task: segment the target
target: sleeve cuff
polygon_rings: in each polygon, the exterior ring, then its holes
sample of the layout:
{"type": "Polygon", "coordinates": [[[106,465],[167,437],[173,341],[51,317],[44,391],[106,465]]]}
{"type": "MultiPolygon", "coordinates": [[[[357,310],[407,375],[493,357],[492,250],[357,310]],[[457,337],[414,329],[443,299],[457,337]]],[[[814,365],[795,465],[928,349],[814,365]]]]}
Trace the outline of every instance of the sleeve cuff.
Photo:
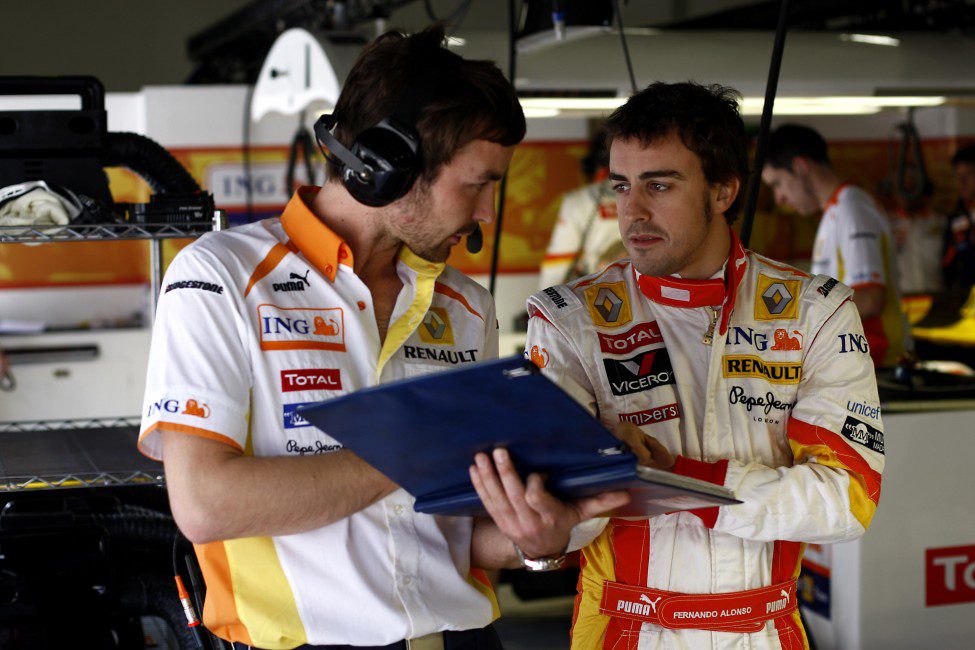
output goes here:
{"type": "MultiPolygon", "coordinates": [[[[728,459],[711,462],[701,461],[682,456],[678,456],[672,471],[677,474],[701,480],[718,485],[724,485],[728,467],[728,459]]],[[[713,528],[719,514],[717,506],[691,510],[687,511],[699,518],[707,528],[713,528]]]]}

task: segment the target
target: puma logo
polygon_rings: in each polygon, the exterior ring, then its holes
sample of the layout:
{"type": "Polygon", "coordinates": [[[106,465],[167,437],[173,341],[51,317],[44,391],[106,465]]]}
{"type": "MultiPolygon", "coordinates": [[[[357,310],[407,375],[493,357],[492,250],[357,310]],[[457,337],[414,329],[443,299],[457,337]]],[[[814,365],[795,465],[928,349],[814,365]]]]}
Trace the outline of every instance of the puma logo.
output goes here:
{"type": "Polygon", "coordinates": [[[306,285],[310,287],[310,283],[308,279],[308,276],[310,272],[310,268],[303,276],[293,272],[290,273],[290,279],[298,280],[302,282],[306,285]]]}
{"type": "Polygon", "coordinates": [[[650,604],[655,615],[657,612],[657,607],[658,603],[662,600],[662,595],[655,600],[651,600],[646,594],[641,594],[640,600],[650,604]]]}

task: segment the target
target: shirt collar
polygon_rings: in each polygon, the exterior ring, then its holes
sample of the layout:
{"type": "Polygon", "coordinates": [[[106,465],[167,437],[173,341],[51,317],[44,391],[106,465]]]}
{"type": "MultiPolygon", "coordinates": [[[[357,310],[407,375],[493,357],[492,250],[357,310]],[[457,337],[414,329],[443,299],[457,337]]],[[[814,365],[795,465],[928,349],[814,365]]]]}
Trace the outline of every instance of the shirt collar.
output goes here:
{"type": "Polygon", "coordinates": [[[668,306],[691,308],[722,305],[722,315],[720,333],[725,333],[733,311],[738,289],[747,267],[746,251],[736,233],[729,228],[731,241],[729,257],[724,266],[713,278],[704,280],[683,279],[676,276],[662,277],[642,275],[634,268],[634,273],[642,293],[651,301],[668,306]]]}
{"type": "Polygon", "coordinates": [[[309,206],[310,202],[321,188],[313,186],[303,186],[298,189],[288,203],[281,216],[281,224],[290,241],[306,259],[331,281],[335,280],[339,264],[353,267],[353,256],[350,247],[315,214],[309,206]]]}
{"type": "Polygon", "coordinates": [[[852,187],[852,183],[841,183],[834,191],[826,203],[823,209],[824,212],[830,208],[838,203],[839,197],[842,192],[848,187],[852,187]]]}

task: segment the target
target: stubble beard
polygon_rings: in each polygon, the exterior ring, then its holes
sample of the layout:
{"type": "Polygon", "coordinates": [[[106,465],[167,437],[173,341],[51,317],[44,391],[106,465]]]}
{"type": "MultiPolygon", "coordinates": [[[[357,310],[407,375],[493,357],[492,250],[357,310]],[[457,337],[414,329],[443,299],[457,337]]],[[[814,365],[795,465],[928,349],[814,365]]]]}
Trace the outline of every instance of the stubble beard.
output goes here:
{"type": "Polygon", "coordinates": [[[415,254],[425,260],[436,263],[444,263],[449,256],[452,248],[444,241],[433,241],[434,235],[430,226],[432,201],[428,190],[418,184],[423,181],[417,181],[418,185],[416,190],[402,207],[403,219],[392,221],[389,226],[390,234],[404,244],[415,254]]]}
{"type": "Polygon", "coordinates": [[[697,244],[683,254],[679,251],[674,251],[670,244],[674,244],[674,239],[669,237],[667,249],[652,259],[639,259],[631,254],[631,258],[637,271],[644,275],[656,277],[663,277],[672,275],[684,268],[691,262],[690,256],[703,246],[711,226],[713,216],[707,194],[705,194],[702,210],[704,219],[704,224],[701,237],[697,244]]]}

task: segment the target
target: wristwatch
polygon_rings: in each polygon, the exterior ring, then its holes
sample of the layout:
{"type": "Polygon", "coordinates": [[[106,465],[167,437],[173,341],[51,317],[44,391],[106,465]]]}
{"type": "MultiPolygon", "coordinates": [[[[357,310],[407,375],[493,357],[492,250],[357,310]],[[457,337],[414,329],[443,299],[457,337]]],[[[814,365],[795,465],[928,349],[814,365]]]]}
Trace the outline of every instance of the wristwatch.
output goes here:
{"type": "Polygon", "coordinates": [[[564,549],[559,555],[537,558],[532,558],[526,557],[522,550],[515,544],[513,544],[517,556],[523,566],[526,570],[536,572],[551,571],[561,569],[565,566],[566,560],[566,553],[564,549]]]}

